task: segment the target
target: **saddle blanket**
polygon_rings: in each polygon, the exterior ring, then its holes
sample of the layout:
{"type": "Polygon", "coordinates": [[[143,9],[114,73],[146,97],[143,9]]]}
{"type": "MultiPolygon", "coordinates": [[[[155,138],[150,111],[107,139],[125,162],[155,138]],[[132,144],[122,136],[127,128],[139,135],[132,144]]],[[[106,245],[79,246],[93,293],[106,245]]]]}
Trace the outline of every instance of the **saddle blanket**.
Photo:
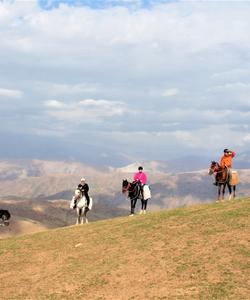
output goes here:
{"type": "Polygon", "coordinates": [[[239,183],[239,179],[238,172],[236,170],[232,170],[231,173],[231,179],[229,184],[233,186],[237,185],[239,183]]]}
{"type": "Polygon", "coordinates": [[[151,193],[149,185],[144,185],[143,188],[143,192],[144,200],[150,199],[151,197],[151,193]]]}

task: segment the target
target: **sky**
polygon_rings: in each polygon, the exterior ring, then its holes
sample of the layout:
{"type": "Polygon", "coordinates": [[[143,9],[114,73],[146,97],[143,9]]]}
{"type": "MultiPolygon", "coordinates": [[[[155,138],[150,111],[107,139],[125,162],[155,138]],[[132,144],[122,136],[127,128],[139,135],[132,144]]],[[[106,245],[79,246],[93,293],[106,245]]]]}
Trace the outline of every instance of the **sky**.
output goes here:
{"type": "Polygon", "coordinates": [[[18,1],[10,0],[1,0],[0,5],[0,108],[1,128],[0,159],[15,158],[31,158],[77,160],[104,165],[124,165],[134,161],[157,160],[168,160],[180,157],[202,155],[213,158],[220,157],[224,148],[230,148],[239,153],[247,151],[250,145],[250,1],[187,1],[139,0],[63,0],[18,1]]]}

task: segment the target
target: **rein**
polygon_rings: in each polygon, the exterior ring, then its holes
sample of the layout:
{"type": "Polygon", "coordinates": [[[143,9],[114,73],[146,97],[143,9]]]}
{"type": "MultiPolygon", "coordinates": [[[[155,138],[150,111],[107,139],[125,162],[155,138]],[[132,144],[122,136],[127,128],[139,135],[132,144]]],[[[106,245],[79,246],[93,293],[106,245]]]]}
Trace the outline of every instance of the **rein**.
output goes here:
{"type": "Polygon", "coordinates": [[[218,178],[217,181],[219,184],[226,184],[226,183],[228,180],[229,176],[228,172],[227,167],[223,168],[216,162],[217,163],[213,166],[215,167],[210,167],[210,170],[212,170],[212,172],[217,174],[221,174],[225,172],[226,172],[226,177],[223,181],[222,177],[221,180],[218,181],[218,178]]]}
{"type": "Polygon", "coordinates": [[[129,181],[128,184],[126,188],[123,188],[123,191],[124,193],[127,192],[131,195],[128,197],[132,200],[137,199],[139,197],[140,193],[140,187],[139,189],[137,184],[134,185],[134,188],[130,189],[132,186],[132,185],[129,181]],[[132,199],[131,194],[134,194],[132,199]],[[138,193],[137,191],[138,189],[138,193]]]}
{"type": "Polygon", "coordinates": [[[130,190],[128,189],[132,186],[131,185],[128,181],[128,183],[127,187],[123,187],[123,191],[124,193],[128,191],[130,190]]]}
{"type": "Polygon", "coordinates": [[[211,171],[212,169],[213,173],[217,172],[215,173],[223,173],[224,169],[221,168],[217,162],[215,166],[210,168],[211,171]],[[219,172],[220,167],[221,169],[219,172]]]}

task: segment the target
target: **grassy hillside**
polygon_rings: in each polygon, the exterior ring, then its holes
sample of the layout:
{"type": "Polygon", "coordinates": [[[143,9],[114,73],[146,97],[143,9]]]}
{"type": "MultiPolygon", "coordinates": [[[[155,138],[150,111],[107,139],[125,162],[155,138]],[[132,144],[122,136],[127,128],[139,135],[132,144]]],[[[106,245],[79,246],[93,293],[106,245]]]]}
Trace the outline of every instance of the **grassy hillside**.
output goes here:
{"type": "Polygon", "coordinates": [[[7,299],[161,299],[249,299],[250,287],[250,198],[215,204],[201,205],[149,214],[144,216],[125,217],[78,226],[56,229],[25,236],[0,240],[0,298],[7,299]]]}

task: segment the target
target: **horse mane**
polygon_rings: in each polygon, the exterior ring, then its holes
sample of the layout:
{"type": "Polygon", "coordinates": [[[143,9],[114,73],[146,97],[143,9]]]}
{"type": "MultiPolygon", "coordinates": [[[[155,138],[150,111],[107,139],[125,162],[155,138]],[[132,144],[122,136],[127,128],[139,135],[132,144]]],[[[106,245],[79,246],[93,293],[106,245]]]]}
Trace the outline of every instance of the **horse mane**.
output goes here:
{"type": "Polygon", "coordinates": [[[221,167],[221,165],[216,161],[211,161],[211,166],[213,165],[217,165],[220,169],[221,167]]]}

